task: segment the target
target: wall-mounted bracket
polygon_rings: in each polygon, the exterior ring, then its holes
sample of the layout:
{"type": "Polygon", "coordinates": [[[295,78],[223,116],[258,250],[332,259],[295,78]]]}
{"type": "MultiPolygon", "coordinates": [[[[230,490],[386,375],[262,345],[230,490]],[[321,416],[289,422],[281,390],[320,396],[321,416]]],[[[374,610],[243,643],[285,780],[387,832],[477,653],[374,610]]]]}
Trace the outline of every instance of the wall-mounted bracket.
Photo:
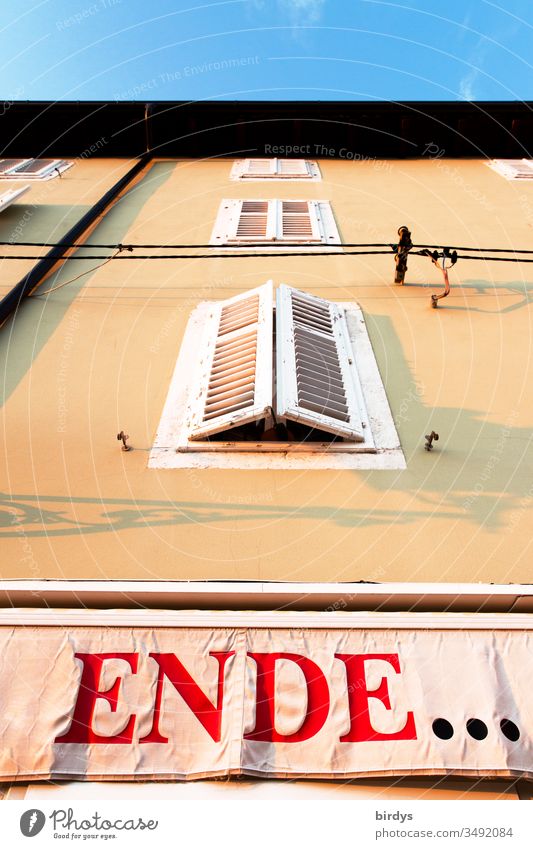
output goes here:
{"type": "Polygon", "coordinates": [[[395,279],[395,283],[398,284],[403,285],[407,268],[408,253],[412,247],[411,234],[407,226],[401,226],[398,230],[399,241],[397,245],[393,246],[393,250],[396,252],[395,259],[396,268],[395,279]]]}
{"type": "Polygon", "coordinates": [[[450,292],[450,284],[448,276],[448,269],[452,267],[457,261],[457,251],[452,251],[448,248],[443,248],[441,252],[437,250],[431,251],[427,249],[420,252],[420,255],[429,257],[433,263],[442,273],[444,282],[444,290],[440,293],[431,295],[431,304],[432,308],[437,308],[439,300],[448,296],[450,292]],[[438,260],[442,260],[441,264],[438,260]]]}

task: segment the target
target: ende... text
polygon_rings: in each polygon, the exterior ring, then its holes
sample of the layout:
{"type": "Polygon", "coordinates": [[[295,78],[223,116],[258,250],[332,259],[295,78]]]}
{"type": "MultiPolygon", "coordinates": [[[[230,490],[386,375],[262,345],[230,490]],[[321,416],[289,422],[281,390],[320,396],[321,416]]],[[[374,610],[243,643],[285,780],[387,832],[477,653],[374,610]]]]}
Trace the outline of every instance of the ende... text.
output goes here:
{"type": "MultiPolygon", "coordinates": [[[[254,661],[257,670],[255,693],[255,727],[243,737],[249,741],[297,743],[310,739],[320,731],[328,718],[331,703],[329,685],[322,669],[311,659],[300,654],[282,652],[254,653],[246,655],[254,661]],[[307,701],[305,715],[298,730],[289,734],[282,734],[275,730],[276,698],[276,662],[293,662],[300,669],[305,682],[307,701]]],[[[372,725],[368,700],[378,700],[387,711],[392,710],[389,688],[389,675],[396,679],[401,673],[398,653],[381,654],[335,654],[334,658],[345,668],[350,725],[346,734],[339,737],[340,742],[354,743],[370,741],[417,740],[414,716],[410,710],[400,719],[398,731],[386,733],[377,731],[372,725]],[[382,677],[377,687],[371,688],[367,680],[366,662],[384,661],[388,674],[382,677]]],[[[130,714],[122,731],[114,735],[98,734],[92,725],[98,700],[106,700],[112,713],[117,712],[121,679],[119,675],[108,689],[101,689],[102,673],[105,662],[112,659],[123,661],[130,675],[138,672],[139,652],[125,653],[76,653],[75,657],[82,663],[82,669],[76,701],[68,731],[54,739],[56,744],[133,744],[137,714],[130,714]]],[[[139,739],[139,743],[167,744],[169,740],[160,730],[165,682],[169,682],[177,692],[214,742],[220,742],[226,667],[235,652],[209,652],[218,665],[217,698],[213,704],[174,653],[149,653],[148,657],[158,666],[151,730],[139,739]]]]}

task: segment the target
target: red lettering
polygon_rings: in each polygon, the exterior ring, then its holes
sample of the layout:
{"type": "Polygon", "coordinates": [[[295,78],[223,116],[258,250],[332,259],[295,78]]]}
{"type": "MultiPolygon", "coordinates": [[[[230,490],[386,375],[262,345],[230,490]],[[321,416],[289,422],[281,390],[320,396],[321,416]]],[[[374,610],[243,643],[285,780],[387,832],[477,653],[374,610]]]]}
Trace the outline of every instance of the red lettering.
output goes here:
{"type": "Polygon", "coordinates": [[[214,742],[219,742],[221,737],[221,728],[224,682],[224,670],[227,659],[235,652],[210,652],[210,657],[216,658],[219,664],[218,677],[217,702],[213,705],[176,656],[171,653],[150,653],[150,657],[156,661],[159,667],[157,682],[153,724],[150,733],[141,739],[139,743],[168,743],[168,738],[162,735],[159,730],[159,726],[164,677],[166,676],[211,737],[214,742]]]}
{"type": "Polygon", "coordinates": [[[91,728],[96,705],[98,699],[103,699],[109,703],[112,712],[116,712],[119,688],[122,680],[119,676],[107,691],[100,691],[99,687],[102,668],[104,661],[108,659],[120,659],[128,663],[133,673],[137,673],[138,653],[114,653],[88,654],[76,653],[74,656],[82,661],[83,667],[78,695],[69,731],[65,734],[54,739],[54,743],[72,743],[93,744],[106,743],[131,744],[136,717],[135,713],[131,715],[123,731],[113,736],[100,736],[91,728]]]}
{"type": "Polygon", "coordinates": [[[257,665],[256,702],[256,721],[254,730],[244,737],[248,740],[271,742],[302,742],[314,736],[321,730],[328,716],[330,704],[328,685],[324,675],[315,662],[298,654],[286,653],[249,653],[257,665]],[[274,727],[275,695],[275,664],[278,659],[290,660],[297,664],[304,674],[308,696],[307,710],[303,722],[298,731],[288,735],[279,734],[274,727]]]}
{"type": "Polygon", "coordinates": [[[365,674],[365,662],[371,660],[381,660],[390,664],[396,673],[400,674],[399,658],[397,654],[376,654],[354,655],[334,654],[346,665],[348,689],[350,720],[350,729],[348,733],[340,738],[340,742],[354,742],[400,740],[412,740],[417,739],[413,712],[408,712],[405,725],[401,730],[391,733],[382,733],[375,730],[371,724],[369,712],[369,698],[380,700],[387,710],[391,709],[387,678],[383,677],[377,689],[373,690],[368,690],[365,674]]]}

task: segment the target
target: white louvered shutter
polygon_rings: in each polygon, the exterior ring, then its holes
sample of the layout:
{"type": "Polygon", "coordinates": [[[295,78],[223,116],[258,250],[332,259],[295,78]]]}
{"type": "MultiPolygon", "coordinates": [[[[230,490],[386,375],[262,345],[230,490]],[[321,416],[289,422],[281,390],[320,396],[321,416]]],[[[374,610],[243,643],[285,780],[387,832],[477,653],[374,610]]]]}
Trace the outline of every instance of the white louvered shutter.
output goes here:
{"type": "Polygon", "coordinates": [[[31,159],[16,168],[16,174],[23,174],[28,177],[35,176],[43,176],[62,164],[61,160],[47,159],[31,159]]]}
{"type": "Polygon", "coordinates": [[[30,189],[29,185],[18,189],[11,190],[0,195],[0,212],[1,212],[15,202],[30,189]]]}
{"type": "Polygon", "coordinates": [[[277,169],[276,169],[278,177],[293,178],[295,177],[302,178],[312,177],[306,160],[300,159],[276,159],[277,169]]]}
{"type": "Polygon", "coordinates": [[[16,163],[8,169],[0,170],[2,177],[8,177],[14,179],[22,177],[26,179],[33,179],[37,180],[46,178],[53,174],[60,173],[67,169],[72,164],[64,160],[56,159],[25,159],[23,160],[11,160],[16,163]]]}
{"type": "Polygon", "coordinates": [[[254,240],[267,238],[269,234],[269,201],[263,200],[247,200],[241,202],[241,208],[235,236],[239,241],[244,240],[254,240]]]}
{"type": "Polygon", "coordinates": [[[510,159],[508,160],[494,160],[490,163],[494,169],[508,179],[525,180],[533,180],[533,161],[526,159],[510,159]]]}
{"type": "Polygon", "coordinates": [[[283,179],[292,180],[316,179],[320,176],[315,162],[303,159],[257,158],[249,158],[241,160],[236,160],[232,167],[230,178],[240,180],[279,180],[283,179]]]}
{"type": "Polygon", "coordinates": [[[242,174],[243,178],[259,178],[276,176],[276,159],[270,159],[264,158],[262,159],[246,159],[244,162],[244,166],[242,174]]]}
{"type": "Polygon", "coordinates": [[[320,244],[323,240],[319,225],[316,205],[314,201],[278,200],[278,238],[290,242],[316,242],[320,244]]]}
{"type": "Polygon", "coordinates": [[[275,239],[276,231],[275,201],[263,200],[244,200],[237,203],[241,205],[237,210],[237,214],[232,231],[228,239],[229,242],[234,241],[240,242],[247,241],[269,241],[275,239]]]}
{"type": "Polygon", "coordinates": [[[272,330],[273,302],[273,287],[270,281],[261,287],[214,305],[210,320],[211,328],[207,347],[202,357],[197,393],[190,408],[191,422],[191,439],[198,439],[228,430],[235,426],[261,419],[272,408],[273,334],[272,330]]]}
{"type": "Polygon", "coordinates": [[[28,160],[20,159],[2,159],[0,162],[0,175],[5,175],[14,169],[24,164],[28,160]]]}
{"type": "Polygon", "coordinates": [[[225,199],[221,202],[212,234],[210,244],[215,245],[230,245],[231,243],[262,242],[275,239],[276,225],[276,202],[267,200],[247,200],[225,199]]]}
{"type": "Polygon", "coordinates": [[[210,245],[225,245],[251,243],[293,242],[298,244],[340,244],[340,238],[329,202],[325,201],[262,199],[239,200],[235,199],[225,199],[221,203],[210,241],[210,245]]]}
{"type": "Polygon", "coordinates": [[[276,328],[277,361],[276,372],[276,415],[356,441],[364,441],[360,404],[361,398],[353,377],[351,348],[344,316],[336,304],[282,285],[277,291],[276,328]]]}

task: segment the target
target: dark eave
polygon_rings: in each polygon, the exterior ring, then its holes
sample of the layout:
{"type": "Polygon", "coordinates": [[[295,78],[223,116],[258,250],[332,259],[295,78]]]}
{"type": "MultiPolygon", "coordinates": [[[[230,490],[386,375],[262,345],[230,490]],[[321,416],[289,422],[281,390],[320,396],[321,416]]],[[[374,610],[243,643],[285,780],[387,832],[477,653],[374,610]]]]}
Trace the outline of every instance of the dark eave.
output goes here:
{"type": "Polygon", "coordinates": [[[2,156],[137,157],[151,147],[155,156],[209,157],[242,155],[268,155],[265,145],[296,147],[309,146],[309,155],[333,159],[346,150],[354,156],[403,158],[436,155],[451,157],[530,157],[533,134],[533,104],[521,102],[325,102],[219,101],[179,102],[105,102],[17,102],[5,104],[1,120],[2,156]]]}

